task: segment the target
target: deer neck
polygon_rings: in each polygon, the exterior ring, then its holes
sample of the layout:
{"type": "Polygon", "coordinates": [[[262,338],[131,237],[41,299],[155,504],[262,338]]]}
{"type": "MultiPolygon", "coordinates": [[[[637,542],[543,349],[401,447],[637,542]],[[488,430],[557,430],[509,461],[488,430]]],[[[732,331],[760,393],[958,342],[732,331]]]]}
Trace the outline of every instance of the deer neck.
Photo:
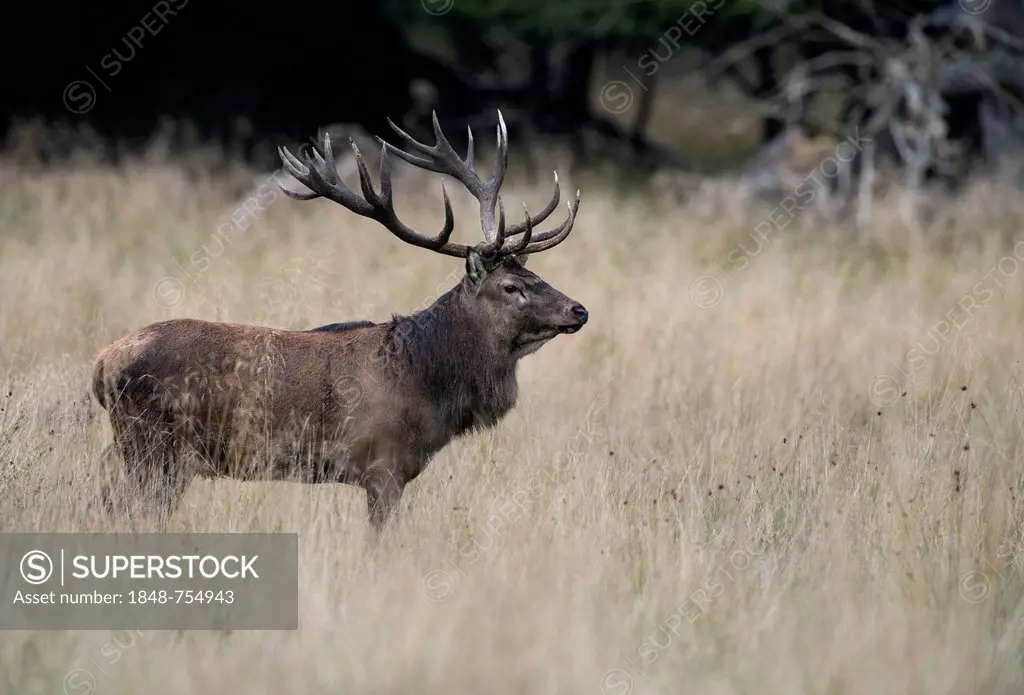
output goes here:
{"type": "Polygon", "coordinates": [[[412,322],[407,332],[410,375],[433,403],[443,422],[442,427],[454,436],[471,429],[492,426],[513,408],[517,399],[516,360],[499,350],[489,326],[485,325],[471,308],[471,300],[461,283],[440,297],[432,306],[404,319],[399,323],[412,322]]]}

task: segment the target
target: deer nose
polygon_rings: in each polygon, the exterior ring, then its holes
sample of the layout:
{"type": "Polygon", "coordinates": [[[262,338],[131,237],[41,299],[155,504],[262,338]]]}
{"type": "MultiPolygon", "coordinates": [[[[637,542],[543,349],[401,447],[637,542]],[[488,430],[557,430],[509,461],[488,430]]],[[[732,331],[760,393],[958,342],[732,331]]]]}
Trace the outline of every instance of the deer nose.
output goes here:
{"type": "Polygon", "coordinates": [[[585,307],[579,304],[575,304],[571,310],[573,314],[580,323],[581,324],[585,324],[588,319],[588,312],[585,307]]]}

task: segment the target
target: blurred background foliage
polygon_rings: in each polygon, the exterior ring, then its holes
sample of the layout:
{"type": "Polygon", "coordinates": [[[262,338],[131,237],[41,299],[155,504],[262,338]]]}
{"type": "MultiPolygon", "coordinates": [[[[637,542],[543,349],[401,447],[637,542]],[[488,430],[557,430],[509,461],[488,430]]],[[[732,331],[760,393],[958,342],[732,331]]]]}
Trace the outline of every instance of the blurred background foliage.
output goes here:
{"type": "Polygon", "coordinates": [[[663,171],[708,172],[763,162],[807,139],[841,137],[860,128],[878,136],[880,150],[911,183],[1001,168],[1024,143],[1019,105],[1024,101],[1024,3],[1019,0],[400,0],[341,5],[306,1],[266,9],[238,0],[113,3],[102,17],[84,5],[63,8],[54,24],[47,6],[28,8],[30,19],[8,26],[7,65],[32,64],[33,71],[10,71],[2,112],[6,130],[32,118],[61,126],[42,144],[46,157],[75,149],[84,126],[123,147],[147,143],[166,120],[193,124],[175,146],[213,139],[273,167],[276,144],[305,140],[321,126],[336,127],[339,135],[386,132],[389,117],[420,137],[431,138],[430,113],[435,110],[455,145],[464,146],[465,126],[493,128],[495,109],[502,109],[517,147],[544,150],[556,145],[570,149],[574,168],[608,161],[646,178],[663,171]],[[41,39],[63,49],[43,62],[41,39]],[[112,56],[121,57],[117,73],[110,69],[112,56]]]}

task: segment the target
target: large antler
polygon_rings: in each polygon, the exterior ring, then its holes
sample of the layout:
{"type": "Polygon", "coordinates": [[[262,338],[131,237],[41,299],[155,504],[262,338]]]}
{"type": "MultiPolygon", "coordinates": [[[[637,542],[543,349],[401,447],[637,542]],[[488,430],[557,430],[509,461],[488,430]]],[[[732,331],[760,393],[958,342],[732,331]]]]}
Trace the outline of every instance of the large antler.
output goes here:
{"type": "Polygon", "coordinates": [[[534,235],[533,228],[548,218],[559,204],[560,189],[556,171],[554,175],[554,191],[551,200],[541,212],[532,218],[524,205],[526,219],[521,223],[506,227],[504,211],[500,191],[507,169],[508,136],[503,116],[498,109],[497,147],[495,171],[489,181],[484,182],[475,170],[475,156],[472,129],[468,128],[468,146],[465,160],[459,156],[442,132],[435,112],[431,113],[436,145],[428,146],[412,137],[388,118],[389,124],[410,149],[415,150],[418,154],[406,152],[380,139],[384,148],[408,163],[427,170],[448,175],[462,183],[479,202],[481,225],[485,241],[475,248],[483,255],[528,254],[550,249],[565,239],[572,229],[580,201],[580,191],[572,203],[568,203],[569,216],[558,228],[534,235]],[[520,239],[512,238],[521,235],[520,239]]]}
{"type": "Polygon", "coordinates": [[[375,191],[363,157],[355,143],[349,139],[357,164],[362,198],[346,186],[338,176],[329,133],[321,129],[318,149],[305,142],[300,148],[297,157],[282,145],[278,149],[284,169],[311,191],[307,192],[292,191],[280,186],[286,195],[297,200],[308,200],[323,197],[340,204],[356,214],[376,220],[401,240],[415,246],[462,258],[466,257],[471,247],[449,241],[455,225],[450,201],[442,181],[442,190],[445,212],[445,223],[440,233],[432,237],[420,233],[406,226],[398,217],[394,209],[391,166],[386,150],[382,150],[380,169],[381,193],[375,191]]]}
{"type": "Polygon", "coordinates": [[[556,171],[553,198],[541,212],[532,218],[524,205],[526,219],[521,223],[507,227],[500,191],[507,168],[507,130],[499,109],[497,135],[497,163],[490,181],[484,182],[475,171],[473,136],[470,128],[467,156],[462,160],[442,132],[435,112],[432,119],[436,143],[431,147],[417,141],[388,118],[389,125],[417,155],[404,151],[377,137],[382,145],[380,171],[381,189],[379,193],[375,190],[363,157],[355,143],[350,143],[356,159],[363,198],[359,196],[343,183],[337,173],[329,133],[321,129],[318,147],[301,146],[296,157],[284,146],[277,148],[285,170],[311,191],[298,193],[281,187],[285,194],[299,201],[321,197],[329,199],[362,216],[376,220],[400,239],[412,245],[463,258],[470,254],[470,246],[449,241],[455,225],[450,201],[443,183],[442,190],[445,212],[445,225],[438,235],[430,237],[411,229],[399,220],[394,209],[390,153],[419,168],[451,176],[467,188],[480,204],[480,219],[485,241],[473,247],[482,255],[497,258],[510,254],[530,254],[550,249],[565,239],[571,231],[580,202],[579,190],[573,203],[569,203],[569,217],[558,228],[535,235],[532,229],[551,215],[560,200],[560,190],[556,171]]]}

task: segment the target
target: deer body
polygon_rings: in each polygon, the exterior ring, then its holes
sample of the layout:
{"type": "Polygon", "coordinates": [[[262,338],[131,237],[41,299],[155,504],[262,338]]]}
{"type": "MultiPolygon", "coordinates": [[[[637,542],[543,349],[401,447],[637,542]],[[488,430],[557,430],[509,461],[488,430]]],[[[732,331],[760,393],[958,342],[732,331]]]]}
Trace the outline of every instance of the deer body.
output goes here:
{"type": "MultiPolygon", "coordinates": [[[[109,415],[115,439],[104,455],[106,465],[120,461],[130,487],[158,495],[152,503],[171,513],[195,476],[358,485],[366,490],[370,521],[379,531],[392,515],[407,483],[416,478],[435,454],[457,436],[496,424],[517,403],[516,363],[559,334],[576,332],[587,321],[587,310],[525,268],[526,253],[548,249],[569,234],[576,208],[561,228],[533,237],[534,217],[510,229],[492,214],[504,169],[503,124],[499,128],[499,169],[489,185],[482,184],[468,163],[449,154],[435,119],[438,144],[432,149],[416,143],[480,198],[485,241],[474,248],[448,243],[452,214],[445,194],[447,229],[431,240],[401,226],[390,207],[390,186],[385,147],[381,169],[382,194],[375,194],[356,150],[366,200],[353,201],[332,175],[333,165],[329,139],[303,165],[282,150],[286,168],[317,195],[286,192],[302,199],[323,195],[376,219],[407,242],[466,259],[466,276],[430,308],[380,324],[355,320],[304,331],[180,319],[156,323],[121,338],[96,356],[92,391],[109,415]]],[[[112,479],[106,479],[102,492],[107,509],[113,513],[120,502],[112,479]]],[[[549,216],[554,203],[537,218],[549,216]]]]}

